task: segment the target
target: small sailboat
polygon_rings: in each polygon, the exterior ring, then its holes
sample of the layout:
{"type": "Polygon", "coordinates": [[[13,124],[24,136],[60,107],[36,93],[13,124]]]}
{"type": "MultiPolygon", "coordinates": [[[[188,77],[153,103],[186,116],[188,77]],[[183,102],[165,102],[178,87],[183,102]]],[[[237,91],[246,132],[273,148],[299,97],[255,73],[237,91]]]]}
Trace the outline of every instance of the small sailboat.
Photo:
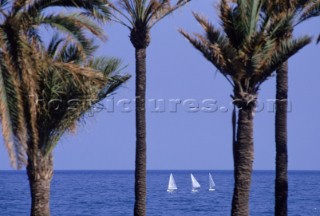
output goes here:
{"type": "Polygon", "coordinates": [[[192,188],[192,192],[197,192],[200,188],[200,184],[199,183],[193,175],[192,173],[191,176],[192,188]]]}
{"type": "Polygon", "coordinates": [[[215,191],[215,184],[212,177],[210,173],[209,174],[209,191],[215,191]]]}
{"type": "Polygon", "coordinates": [[[173,192],[173,191],[177,190],[177,187],[174,179],[172,173],[170,175],[168,186],[167,192],[173,192]]]}

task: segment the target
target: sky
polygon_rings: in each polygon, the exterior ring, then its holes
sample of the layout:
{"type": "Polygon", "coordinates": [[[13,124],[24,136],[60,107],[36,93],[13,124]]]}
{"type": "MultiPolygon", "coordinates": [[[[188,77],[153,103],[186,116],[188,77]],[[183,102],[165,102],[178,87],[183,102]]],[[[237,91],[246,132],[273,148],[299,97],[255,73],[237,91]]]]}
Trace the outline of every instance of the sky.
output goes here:
{"type": "MultiPolygon", "coordinates": [[[[147,52],[147,169],[175,170],[179,169],[194,170],[233,170],[231,134],[231,112],[232,108],[230,96],[232,89],[229,83],[219,73],[214,66],[210,63],[181,36],[177,30],[182,27],[189,32],[202,32],[201,28],[192,16],[191,11],[199,12],[209,18],[215,25],[219,24],[215,8],[217,1],[207,0],[198,1],[194,0],[186,6],[157,24],[151,31],[151,42],[147,52]],[[206,108],[209,103],[214,106],[210,113],[206,108]],[[154,101],[160,104],[159,110],[155,110],[154,101]],[[201,110],[192,109],[197,102],[201,110]]],[[[104,110],[87,117],[85,123],[80,124],[76,134],[65,134],[54,151],[54,169],[59,170],[134,170],[135,150],[135,128],[134,97],[135,90],[134,83],[134,73],[135,69],[134,50],[129,40],[129,30],[118,24],[107,24],[104,28],[108,36],[108,42],[101,42],[97,55],[111,56],[121,58],[125,67],[123,71],[133,75],[132,79],[124,86],[119,89],[116,94],[104,102],[107,108],[114,106],[114,110],[104,110]]],[[[319,115],[320,105],[319,89],[320,71],[319,67],[320,55],[320,46],[313,42],[289,60],[289,93],[288,136],[289,170],[320,170],[320,159],[318,155],[320,151],[319,115]]],[[[254,148],[255,153],[254,170],[274,170],[275,164],[274,120],[273,103],[275,96],[275,77],[271,77],[262,86],[259,96],[259,109],[255,116],[254,125],[254,148]]],[[[317,36],[320,32],[320,17],[298,26],[295,32],[296,36],[307,34],[317,36]]],[[[0,147],[0,170],[11,170],[7,152],[1,140],[0,147]]]]}

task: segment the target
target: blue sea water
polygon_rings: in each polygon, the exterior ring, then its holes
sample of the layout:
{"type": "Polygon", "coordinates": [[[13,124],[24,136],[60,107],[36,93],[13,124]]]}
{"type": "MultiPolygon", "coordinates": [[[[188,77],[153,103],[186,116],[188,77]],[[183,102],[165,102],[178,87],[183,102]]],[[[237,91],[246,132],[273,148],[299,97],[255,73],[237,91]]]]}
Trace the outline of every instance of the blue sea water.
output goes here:
{"type": "MultiPolygon", "coordinates": [[[[51,215],[56,216],[122,216],[133,215],[134,193],[134,171],[55,171],[51,189],[51,215]]],[[[156,216],[201,216],[214,215],[221,216],[230,215],[230,210],[233,188],[233,171],[216,171],[212,172],[216,185],[216,191],[208,192],[208,171],[152,171],[148,171],[147,180],[148,185],[147,206],[147,215],[156,216]],[[173,193],[166,192],[169,176],[172,172],[179,189],[173,193]],[[201,185],[200,191],[192,194],[190,176],[192,172],[201,185]]],[[[320,172],[312,171],[289,171],[289,216],[320,216],[320,172]]],[[[30,195],[26,173],[21,171],[0,171],[0,216],[20,216],[29,215],[30,203],[30,195]]],[[[273,216],[274,200],[274,171],[255,171],[253,175],[250,203],[251,215],[256,216],[273,216]]]]}

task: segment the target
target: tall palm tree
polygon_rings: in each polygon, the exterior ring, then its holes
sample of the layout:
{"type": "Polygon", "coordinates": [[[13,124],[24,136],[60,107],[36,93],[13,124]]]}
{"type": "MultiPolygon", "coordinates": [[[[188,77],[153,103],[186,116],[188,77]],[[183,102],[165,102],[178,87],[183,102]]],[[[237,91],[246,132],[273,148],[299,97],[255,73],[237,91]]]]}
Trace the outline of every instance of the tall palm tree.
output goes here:
{"type": "Polygon", "coordinates": [[[117,61],[107,61],[103,58],[98,61],[89,60],[95,48],[92,40],[87,37],[86,30],[101,38],[105,38],[102,31],[93,21],[93,18],[103,22],[109,14],[104,2],[99,0],[91,1],[78,0],[68,1],[57,0],[27,1],[23,0],[9,1],[3,0],[0,4],[0,39],[1,43],[0,56],[0,99],[1,119],[3,135],[10,157],[12,164],[21,167],[25,162],[27,166],[27,172],[29,179],[32,202],[31,215],[50,215],[49,204],[50,184],[52,177],[52,150],[61,136],[66,130],[75,125],[75,121],[96,102],[104,98],[120,84],[129,77],[110,73],[117,68],[117,61]],[[48,52],[44,50],[44,46],[38,33],[39,29],[43,24],[67,35],[67,42],[63,44],[61,39],[55,39],[48,48],[48,52]],[[71,7],[82,9],[69,15],[54,13],[46,13],[45,10],[57,6],[71,7]],[[57,100],[62,102],[58,109],[51,107],[57,104],[57,100]],[[72,106],[67,106],[70,102],[69,98],[73,101],[72,106]],[[75,104],[74,99],[78,99],[75,104]]]}
{"type": "Polygon", "coordinates": [[[62,46],[63,50],[58,55],[58,67],[53,66],[47,73],[42,73],[44,77],[41,77],[40,88],[42,101],[39,113],[39,128],[42,127],[42,135],[44,142],[43,146],[44,154],[50,156],[52,150],[65,131],[74,129],[76,121],[83,117],[86,112],[116,89],[121,84],[129,78],[128,76],[122,76],[116,73],[119,64],[119,60],[103,58],[91,59],[83,64],[82,62],[81,68],[73,63],[66,64],[65,60],[68,62],[73,62],[79,60],[79,51],[74,46],[62,46]],[[64,60],[62,64],[60,58],[64,60]]]}
{"type": "MultiPolygon", "coordinates": [[[[81,52],[74,46],[63,45],[61,51],[57,52],[53,52],[56,60],[48,67],[50,71],[41,73],[39,93],[41,92],[41,106],[39,108],[39,128],[43,128],[39,140],[44,140],[42,148],[45,155],[51,156],[51,152],[61,136],[68,130],[74,130],[75,123],[86,114],[85,113],[92,108],[94,104],[98,103],[112,92],[121,84],[129,78],[128,76],[122,76],[116,73],[119,64],[119,60],[103,58],[91,59],[85,62],[80,59],[79,55],[81,52]],[[69,62],[74,62],[78,60],[81,66],[69,62]]],[[[57,47],[54,42],[48,47],[57,47]]],[[[41,196],[45,195],[42,190],[41,196]]]]}
{"type": "Polygon", "coordinates": [[[146,133],[145,101],[146,93],[146,50],[150,42],[150,31],[153,26],[165,17],[184,5],[191,0],[176,0],[174,4],[172,0],[118,0],[114,5],[110,1],[108,5],[113,9],[112,19],[128,28],[130,32],[130,40],[135,49],[136,69],[136,90],[135,94],[136,100],[136,148],[135,171],[135,195],[134,216],[142,216],[146,215],[146,133]]]}
{"type": "Polygon", "coordinates": [[[32,206],[33,215],[49,215],[49,193],[50,183],[52,176],[52,151],[63,134],[69,130],[74,130],[76,122],[84,117],[85,113],[91,110],[94,104],[98,103],[106,97],[130,77],[126,75],[123,76],[117,73],[120,60],[103,58],[89,59],[84,62],[81,58],[81,53],[76,46],[65,44],[61,45],[61,50],[54,51],[59,45],[61,40],[53,40],[49,47],[50,54],[53,54],[53,61],[48,62],[39,75],[39,81],[38,94],[42,101],[39,101],[37,117],[37,127],[39,131],[38,139],[40,144],[36,152],[41,156],[31,156],[32,151],[28,155],[28,164],[27,169],[34,202],[32,206]],[[38,175],[33,175],[34,171],[38,175]]]}
{"type": "MultiPolygon", "coordinates": [[[[50,184],[53,174],[53,167],[52,152],[62,135],[69,130],[74,130],[77,121],[81,119],[94,105],[106,97],[130,77],[126,75],[122,75],[117,72],[120,61],[116,59],[99,58],[83,60],[81,55],[82,53],[75,44],[71,43],[55,36],[49,45],[47,53],[41,53],[42,58],[32,59],[28,59],[42,62],[38,67],[36,72],[38,73],[36,97],[40,99],[32,101],[35,103],[37,120],[35,126],[38,130],[37,137],[33,136],[28,137],[27,144],[27,172],[29,179],[32,200],[31,215],[50,215],[49,201],[50,195],[50,184]]],[[[24,112],[27,116],[31,112],[29,103],[28,105],[16,103],[15,105],[24,107],[24,112]]],[[[6,62],[1,61],[1,71],[6,73],[9,71],[6,62]]],[[[31,131],[31,127],[27,124],[27,132],[31,131]]],[[[21,103],[26,102],[22,100],[21,103]]]]}
{"type": "Polygon", "coordinates": [[[274,71],[289,58],[310,42],[310,38],[306,36],[296,39],[289,39],[284,37],[284,34],[290,30],[293,20],[293,16],[290,12],[280,20],[276,21],[271,19],[266,14],[262,13],[263,0],[252,1],[250,0],[242,0],[234,1],[222,0],[220,6],[220,17],[222,30],[218,29],[206,19],[198,14],[193,14],[204,30],[204,35],[198,34],[192,36],[184,31],[180,30],[184,37],[188,39],[190,43],[204,55],[206,59],[212,63],[229,82],[233,87],[233,103],[238,108],[237,121],[235,128],[233,148],[234,160],[234,175],[235,183],[232,204],[232,215],[243,216],[249,215],[249,195],[254,155],[253,134],[253,121],[257,98],[259,89],[262,83],[269,78],[274,71]]]}
{"type": "MultiPolygon", "coordinates": [[[[23,89],[19,89],[19,82],[23,83],[24,90],[31,95],[35,95],[37,85],[29,78],[35,78],[38,76],[36,72],[38,62],[28,61],[31,56],[30,47],[35,47],[40,48],[41,44],[41,37],[38,35],[40,26],[50,27],[59,32],[67,36],[71,42],[76,42],[78,49],[82,51],[83,55],[91,56],[92,51],[91,46],[92,40],[86,37],[85,30],[87,30],[96,36],[102,39],[105,37],[102,31],[93,21],[94,18],[100,21],[105,21],[109,14],[108,10],[100,0],[91,1],[85,0],[74,0],[70,1],[56,0],[40,0],[36,1],[18,0],[11,1],[7,0],[0,1],[0,36],[2,56],[10,70],[5,78],[4,82],[12,79],[12,83],[6,83],[11,89],[7,92],[4,88],[1,92],[11,94],[10,97],[2,97],[7,101],[2,104],[3,114],[4,131],[7,147],[10,151],[15,145],[17,152],[11,150],[10,157],[12,162],[17,161],[18,168],[23,160],[23,152],[21,146],[26,150],[28,134],[25,128],[25,124],[26,118],[31,125],[35,125],[36,121],[35,114],[35,106],[31,107],[33,111],[30,116],[26,116],[23,110],[23,106],[19,107],[11,106],[25,98],[27,103],[32,104],[33,97],[22,98],[19,92],[23,89]],[[67,15],[62,13],[48,13],[48,9],[56,7],[66,7],[76,9],[82,9],[67,15]],[[30,64],[34,62],[34,65],[30,64]]],[[[34,136],[37,132],[36,127],[32,129],[34,136]]],[[[39,57],[37,51],[34,57],[39,57]]]]}
{"type": "MultiPolygon", "coordinates": [[[[275,215],[279,216],[283,216],[287,215],[288,182],[288,177],[287,173],[288,167],[287,132],[287,117],[288,95],[288,61],[285,61],[276,71],[276,98],[275,129],[276,157],[276,167],[275,190],[275,215]]],[[[320,1],[317,2],[312,0],[275,0],[266,2],[264,9],[272,19],[279,20],[288,13],[293,13],[297,17],[295,25],[312,17],[317,15],[319,12],[320,1]],[[313,11],[310,13],[311,7],[313,11]]],[[[292,35],[292,30],[283,36],[290,38],[292,35]]]]}
{"type": "MultiPolygon", "coordinates": [[[[287,174],[288,164],[287,137],[287,123],[288,89],[288,61],[285,61],[276,71],[276,88],[275,119],[275,132],[276,162],[275,193],[275,215],[279,216],[283,216],[287,215],[287,208],[288,186],[288,178],[287,174]]],[[[277,20],[281,19],[281,17],[286,15],[289,11],[294,9],[295,5],[297,1],[291,1],[287,0],[283,1],[276,1],[278,0],[266,3],[266,10],[273,19],[277,20]]],[[[291,31],[284,35],[285,37],[290,38],[292,34],[291,31]]]]}

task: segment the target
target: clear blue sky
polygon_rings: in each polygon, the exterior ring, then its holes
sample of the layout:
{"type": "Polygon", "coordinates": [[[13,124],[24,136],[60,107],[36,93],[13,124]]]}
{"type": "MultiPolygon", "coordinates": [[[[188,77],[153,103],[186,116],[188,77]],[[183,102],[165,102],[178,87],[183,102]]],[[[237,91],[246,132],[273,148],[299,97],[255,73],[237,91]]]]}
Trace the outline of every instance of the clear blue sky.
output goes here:
{"type": "MultiPolygon", "coordinates": [[[[212,113],[198,112],[192,113],[186,112],[185,107],[178,105],[178,111],[158,113],[147,111],[147,140],[148,148],[147,155],[148,169],[233,169],[231,141],[231,122],[230,101],[231,87],[212,65],[203,58],[177,31],[180,26],[191,32],[200,32],[201,28],[191,15],[191,11],[198,11],[210,18],[214,23],[218,23],[212,0],[194,1],[187,6],[168,17],[157,25],[152,31],[152,41],[147,54],[147,97],[151,99],[165,99],[166,103],[170,99],[195,99],[200,102],[205,99],[215,99],[219,107],[224,106],[230,110],[228,112],[218,111],[212,113]]],[[[76,135],[65,135],[54,152],[54,169],[134,169],[135,143],[135,123],[134,112],[124,113],[116,110],[113,114],[104,111],[97,114],[92,118],[88,118],[85,125],[79,127],[76,135]]],[[[292,111],[288,114],[289,146],[289,169],[297,169],[320,170],[320,149],[319,116],[320,104],[319,89],[320,71],[319,67],[320,57],[320,47],[312,43],[290,60],[289,85],[289,94],[292,111]]],[[[274,135],[274,113],[266,109],[255,115],[255,154],[254,169],[274,169],[275,148],[274,135]]],[[[109,40],[105,43],[101,43],[98,54],[119,57],[129,66],[124,70],[134,76],[134,50],[128,38],[129,33],[127,29],[117,24],[110,24],[105,27],[109,40]]],[[[320,18],[311,21],[299,27],[295,35],[307,34],[316,35],[320,32],[320,18]]],[[[262,87],[260,94],[260,100],[266,104],[267,100],[275,98],[275,78],[271,78],[262,87]]],[[[124,88],[119,89],[115,99],[125,98],[134,99],[134,77],[127,84],[124,88]]],[[[6,151],[1,140],[0,151],[0,169],[11,169],[6,151]]]]}

